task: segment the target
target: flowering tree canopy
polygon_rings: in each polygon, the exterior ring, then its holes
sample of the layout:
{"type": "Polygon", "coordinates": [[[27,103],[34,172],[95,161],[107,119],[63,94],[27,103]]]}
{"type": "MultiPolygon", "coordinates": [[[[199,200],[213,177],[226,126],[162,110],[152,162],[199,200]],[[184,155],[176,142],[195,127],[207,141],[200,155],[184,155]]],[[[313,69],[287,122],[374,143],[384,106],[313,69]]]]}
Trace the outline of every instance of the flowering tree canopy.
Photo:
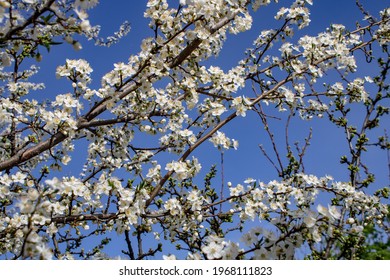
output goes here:
{"type": "Polygon", "coordinates": [[[358,0],[355,5],[363,17],[351,31],[341,24],[331,24],[319,34],[310,36],[303,33],[310,22],[311,0],[285,1],[279,4],[277,0],[148,0],[144,17],[149,20],[150,36],[143,40],[138,53],[129,54],[129,60],[114,64],[111,71],[99,78],[100,86],[92,86],[92,66],[84,59],[64,59],[55,72],[59,82],[68,81],[69,87],[47,96],[39,67],[45,50],[55,53],[59,43],[71,44],[77,52],[88,39],[100,46],[109,46],[117,42],[130,31],[130,24],[125,22],[114,35],[101,39],[99,25],[93,25],[89,17],[99,0],[0,0],[0,200],[0,253],[4,259],[68,259],[115,258],[146,259],[163,255],[167,258],[200,259],[357,259],[365,241],[363,230],[369,226],[388,233],[388,188],[377,182],[365,160],[374,148],[387,154],[389,142],[382,124],[389,110],[385,105],[389,97],[388,72],[390,68],[388,44],[390,40],[390,9],[384,6],[379,14],[370,14],[358,0]],[[257,174],[242,182],[226,183],[222,172],[222,184],[214,181],[223,167],[223,153],[230,149],[240,152],[239,139],[231,138],[227,128],[238,119],[246,119],[250,114],[259,118],[257,123],[245,122],[256,129],[260,123],[268,138],[270,150],[260,145],[259,155],[269,160],[268,169],[276,171],[274,180],[264,182],[257,174]],[[345,177],[341,180],[327,175],[310,174],[305,171],[305,155],[313,137],[310,131],[303,144],[290,145],[288,125],[294,119],[306,122],[318,118],[327,119],[342,135],[348,153],[340,156],[340,169],[344,168],[345,177]],[[279,5],[275,17],[275,28],[261,31],[235,66],[228,69],[218,66],[218,55],[230,39],[252,28],[252,20],[268,5],[279,5]],[[219,166],[203,167],[198,150],[209,142],[222,156],[213,162],[219,166]],[[285,120],[285,146],[280,150],[279,136],[273,132],[271,123],[274,119],[285,120]],[[358,70],[372,66],[372,76],[360,75],[358,70]],[[81,160],[84,167],[61,172],[67,166],[77,165],[81,160]],[[116,250],[107,248],[120,240],[116,250]]]}

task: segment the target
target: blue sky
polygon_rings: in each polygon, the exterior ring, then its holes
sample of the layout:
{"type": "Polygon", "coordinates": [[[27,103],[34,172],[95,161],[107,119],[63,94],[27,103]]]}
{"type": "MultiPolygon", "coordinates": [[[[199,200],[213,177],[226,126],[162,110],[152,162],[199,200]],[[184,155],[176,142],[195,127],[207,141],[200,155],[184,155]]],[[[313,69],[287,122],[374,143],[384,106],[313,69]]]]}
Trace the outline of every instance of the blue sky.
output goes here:
{"type": "MultiPolygon", "coordinates": [[[[66,58],[74,59],[83,58],[89,62],[94,70],[92,77],[94,81],[92,86],[99,87],[101,77],[113,68],[113,64],[122,61],[126,61],[130,55],[138,53],[142,39],[149,36],[153,36],[153,31],[147,26],[148,20],[143,17],[146,1],[103,0],[96,8],[90,11],[90,20],[93,25],[97,24],[102,26],[101,37],[108,36],[119,29],[120,24],[127,20],[131,25],[131,32],[117,44],[108,48],[94,46],[93,41],[80,40],[84,48],[76,53],[71,46],[67,44],[62,45],[48,53],[42,50],[44,59],[40,66],[45,76],[47,88],[44,94],[50,99],[54,98],[60,88],[65,93],[71,90],[70,83],[64,80],[55,80],[55,70],[58,65],[63,65],[66,58]]],[[[266,181],[273,178],[275,174],[260,152],[257,144],[263,144],[266,148],[268,143],[258,117],[253,113],[244,118],[237,118],[225,129],[231,137],[239,140],[240,148],[238,152],[230,151],[225,154],[226,174],[232,173],[238,182],[249,176],[262,178],[266,181]],[[229,161],[234,162],[251,162],[240,166],[240,171],[234,163],[230,168],[229,161]]],[[[328,121],[319,119],[306,122],[297,119],[292,122],[291,130],[296,137],[291,137],[291,142],[298,141],[302,142],[307,135],[310,127],[313,127],[313,140],[308,152],[307,168],[318,175],[333,174],[342,176],[345,172],[340,172],[338,164],[340,154],[331,152],[342,141],[343,133],[330,133],[330,131],[340,131],[332,125],[328,126],[328,121]]],[[[235,65],[244,56],[244,52],[251,44],[261,30],[279,26],[279,23],[272,18],[281,5],[288,6],[291,1],[282,1],[278,4],[260,8],[257,12],[253,14],[254,20],[251,31],[228,37],[220,56],[208,62],[227,70],[235,65]]],[[[300,35],[308,34],[313,36],[322,31],[332,23],[342,23],[352,30],[357,19],[361,19],[361,15],[355,4],[355,1],[315,1],[311,9],[311,25],[297,33],[292,40],[296,41],[300,35]]],[[[376,15],[381,8],[389,1],[378,0],[362,1],[369,11],[376,15]]],[[[369,75],[376,66],[373,62],[368,68],[359,69],[360,73],[365,71],[363,75],[369,75]]],[[[386,166],[382,165],[377,167],[384,176],[385,182],[387,177],[386,166]]],[[[251,95],[250,88],[246,88],[237,94],[251,95]]],[[[284,133],[284,122],[281,126],[275,122],[275,128],[284,133]]],[[[219,157],[219,152],[215,151],[210,162],[215,162],[214,157],[219,157]]],[[[375,153],[375,163],[378,157],[384,157],[384,153],[375,153]]],[[[205,144],[205,149],[210,150],[211,144],[205,144]]],[[[282,146],[285,137],[279,137],[282,146]]]]}
{"type": "MultiPolygon", "coordinates": [[[[131,25],[131,32],[117,44],[109,48],[101,47],[96,47],[92,41],[81,40],[84,49],[76,53],[71,46],[66,44],[53,48],[49,54],[42,50],[44,59],[40,65],[42,70],[41,75],[36,77],[37,80],[44,79],[48,89],[37,94],[43,94],[50,99],[54,99],[56,94],[69,92],[71,88],[69,83],[64,80],[55,80],[55,70],[58,65],[63,65],[66,58],[76,59],[83,58],[89,62],[94,70],[92,77],[94,82],[92,87],[99,87],[101,77],[113,68],[113,63],[127,60],[130,55],[138,53],[142,39],[149,36],[154,36],[152,31],[147,25],[149,21],[142,16],[146,6],[146,1],[103,0],[96,8],[90,11],[90,20],[92,25],[98,24],[102,26],[101,36],[109,36],[119,28],[120,24],[127,20],[131,25]]],[[[239,140],[240,146],[238,151],[227,151],[224,156],[225,182],[240,183],[248,177],[252,177],[265,182],[277,178],[275,171],[262,154],[257,145],[263,144],[266,149],[270,151],[271,146],[258,116],[253,113],[244,118],[237,118],[227,127],[222,130],[230,137],[239,140]]],[[[329,123],[327,119],[316,119],[308,122],[295,118],[292,122],[290,130],[291,134],[291,144],[298,140],[302,144],[311,126],[313,130],[313,138],[306,157],[306,172],[321,176],[328,174],[334,176],[336,180],[347,180],[345,167],[339,164],[340,157],[347,147],[342,131],[329,123]]],[[[279,4],[263,8],[254,14],[253,29],[237,36],[229,36],[221,55],[210,62],[226,70],[235,65],[244,55],[245,49],[249,47],[262,29],[280,26],[273,17],[281,5],[287,6],[293,1],[285,1],[281,0],[279,4]]],[[[332,23],[341,23],[353,30],[356,20],[362,17],[353,0],[316,0],[311,10],[311,25],[296,34],[294,42],[303,34],[314,35],[322,31],[332,23]]],[[[386,153],[374,147],[366,158],[368,164],[376,173],[379,186],[389,185],[386,153]]],[[[220,160],[220,153],[212,147],[212,143],[205,143],[195,154],[202,159],[203,175],[212,164],[218,164],[220,160]]],[[[284,121],[269,121],[274,128],[277,142],[281,150],[285,151],[284,144],[284,121]]],[[[379,0],[361,1],[371,13],[377,16],[380,9],[389,5],[390,1],[379,0]]],[[[70,175],[78,175],[80,171],[78,167],[72,164],[64,171],[70,175]]],[[[377,65],[373,64],[362,69],[363,75],[369,75],[377,65]]],[[[245,88],[237,94],[241,95],[251,95],[250,88],[245,88]]],[[[80,161],[75,152],[73,163],[80,161]]],[[[387,120],[382,126],[390,130],[387,120]]],[[[220,186],[220,176],[214,181],[220,186]]],[[[169,1],[176,4],[180,1],[169,1]]]]}

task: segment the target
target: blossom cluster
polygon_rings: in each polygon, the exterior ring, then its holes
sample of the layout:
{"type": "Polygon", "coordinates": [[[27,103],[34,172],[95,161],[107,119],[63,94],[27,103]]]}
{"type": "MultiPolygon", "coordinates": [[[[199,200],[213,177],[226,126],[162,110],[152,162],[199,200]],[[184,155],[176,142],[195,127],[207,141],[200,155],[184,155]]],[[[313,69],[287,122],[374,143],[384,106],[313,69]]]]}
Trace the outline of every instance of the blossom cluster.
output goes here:
{"type": "MultiPolygon", "coordinates": [[[[261,221],[262,227],[253,227],[242,235],[239,242],[234,242],[227,237],[219,237],[215,235],[207,235],[200,252],[196,254],[191,253],[186,258],[191,259],[233,259],[245,257],[256,259],[292,259],[309,244],[315,248],[319,248],[323,244],[331,239],[349,236],[362,236],[364,225],[374,222],[380,226],[382,221],[389,213],[386,204],[382,204],[377,196],[370,196],[346,183],[335,181],[329,176],[319,178],[313,175],[298,174],[288,180],[265,183],[250,179],[244,181],[245,187],[241,184],[234,186],[230,183],[230,201],[232,208],[225,213],[239,216],[239,220],[243,223],[248,219],[261,221]],[[325,206],[317,202],[322,193],[335,193],[339,198],[338,203],[325,206]]],[[[207,207],[210,202],[205,193],[198,190],[192,190],[185,196],[186,200],[174,198],[169,199],[163,207],[176,217],[184,214],[186,218],[185,222],[180,222],[176,219],[168,219],[171,230],[187,234],[193,240],[197,240],[204,228],[200,216],[205,218],[210,216],[212,210],[207,207]],[[193,202],[198,202],[198,206],[194,208],[193,202]]]]}

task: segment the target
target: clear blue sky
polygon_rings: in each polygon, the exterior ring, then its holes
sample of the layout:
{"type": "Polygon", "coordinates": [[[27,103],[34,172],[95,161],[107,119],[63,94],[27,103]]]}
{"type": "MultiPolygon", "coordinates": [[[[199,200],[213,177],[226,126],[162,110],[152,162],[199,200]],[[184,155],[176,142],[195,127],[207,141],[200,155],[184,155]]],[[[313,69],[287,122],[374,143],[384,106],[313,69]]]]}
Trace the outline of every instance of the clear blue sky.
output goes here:
{"type": "MultiPolygon", "coordinates": [[[[140,48],[140,43],[143,38],[153,35],[153,31],[147,27],[148,20],[143,17],[146,1],[102,0],[100,5],[90,11],[90,20],[92,25],[98,24],[102,26],[102,36],[108,36],[117,30],[122,22],[129,21],[132,28],[130,32],[120,43],[109,48],[96,47],[92,41],[88,42],[82,40],[83,49],[76,53],[69,44],[53,48],[51,53],[42,52],[44,59],[41,65],[42,73],[47,84],[47,89],[44,94],[50,99],[54,99],[56,94],[65,93],[71,90],[70,85],[64,80],[55,80],[55,68],[59,65],[63,65],[66,58],[83,58],[90,62],[93,69],[94,86],[98,89],[101,76],[113,68],[113,64],[122,61],[126,61],[131,54],[136,54],[140,48]]],[[[275,171],[259,150],[258,145],[263,144],[266,149],[270,149],[270,144],[259,118],[253,113],[244,118],[236,118],[228,127],[223,129],[231,138],[239,139],[240,146],[238,151],[229,151],[225,153],[225,180],[240,183],[248,177],[252,177],[266,182],[277,178],[275,171]]],[[[329,125],[327,119],[318,119],[307,122],[295,118],[291,126],[291,144],[299,140],[302,144],[309,131],[309,127],[313,127],[313,139],[306,158],[306,172],[321,176],[328,174],[333,176],[338,180],[347,180],[345,167],[340,166],[339,161],[343,151],[347,148],[343,133],[333,125],[329,125]]],[[[260,10],[254,14],[254,20],[252,30],[238,36],[229,36],[222,54],[212,62],[224,69],[228,69],[236,64],[238,60],[244,57],[244,52],[251,44],[261,30],[279,26],[279,23],[272,18],[281,5],[288,6],[292,1],[282,1],[278,5],[274,4],[260,10]]],[[[363,18],[353,0],[314,0],[314,5],[311,10],[311,25],[299,33],[313,35],[322,31],[332,23],[341,23],[353,30],[356,20],[363,18]]],[[[379,150],[374,148],[366,159],[368,164],[377,175],[377,182],[382,186],[388,184],[388,172],[386,154],[379,150]]],[[[220,154],[210,143],[205,143],[195,154],[202,159],[204,173],[214,163],[218,164],[220,160],[220,154]]],[[[380,0],[361,1],[371,13],[377,17],[379,10],[389,5],[390,1],[380,0]]],[[[277,141],[280,145],[280,149],[284,151],[284,122],[274,121],[270,123],[274,128],[277,141]]],[[[72,164],[64,171],[70,175],[78,175],[80,170],[72,164]]],[[[364,75],[369,75],[375,69],[374,65],[363,69],[364,75]]],[[[251,95],[250,87],[240,91],[238,95],[251,95]]],[[[123,240],[119,240],[118,246],[124,246],[123,240]]],[[[79,161],[75,152],[73,162],[79,161]]],[[[168,1],[176,4],[180,1],[168,1]]],[[[297,41],[298,35],[292,40],[297,41]]],[[[220,177],[214,182],[220,182],[220,177]]],[[[387,129],[390,130],[387,122],[387,129]]]]}

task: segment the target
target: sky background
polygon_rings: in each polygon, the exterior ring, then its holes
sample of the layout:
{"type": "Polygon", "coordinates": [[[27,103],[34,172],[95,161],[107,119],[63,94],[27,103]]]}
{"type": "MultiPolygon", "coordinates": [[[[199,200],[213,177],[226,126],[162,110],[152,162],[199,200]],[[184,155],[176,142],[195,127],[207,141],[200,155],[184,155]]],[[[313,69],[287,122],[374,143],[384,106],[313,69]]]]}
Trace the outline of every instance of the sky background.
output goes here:
{"type": "MultiPolygon", "coordinates": [[[[47,84],[48,89],[46,93],[54,97],[58,92],[58,88],[64,88],[64,93],[71,90],[70,83],[63,79],[59,80],[55,79],[55,68],[59,65],[63,65],[66,58],[74,59],[83,58],[89,62],[94,70],[92,75],[93,83],[91,87],[100,85],[100,78],[113,68],[113,64],[122,61],[126,62],[130,55],[138,53],[142,39],[153,35],[153,31],[147,26],[150,21],[142,16],[146,6],[146,1],[102,0],[98,6],[90,11],[90,20],[92,25],[97,24],[102,26],[101,33],[102,37],[108,36],[117,31],[121,23],[127,20],[131,25],[131,32],[117,44],[108,48],[94,46],[93,40],[85,43],[82,39],[83,50],[75,52],[71,46],[66,44],[62,45],[60,55],[58,50],[53,50],[44,61],[49,67],[41,65],[46,77],[53,77],[47,84]]],[[[269,142],[263,129],[259,117],[254,113],[249,113],[246,118],[237,118],[223,130],[232,138],[239,140],[240,146],[238,151],[229,151],[225,153],[225,174],[237,183],[248,177],[254,177],[265,181],[275,178],[275,172],[262,155],[258,145],[263,144],[265,148],[270,148],[269,142]]],[[[315,119],[311,121],[303,121],[298,118],[294,118],[291,124],[291,144],[299,140],[302,144],[309,131],[309,127],[313,128],[313,137],[306,159],[306,171],[320,176],[331,173],[336,178],[345,176],[346,172],[338,163],[341,155],[340,150],[346,148],[346,143],[343,133],[326,119],[315,119]]],[[[293,1],[286,1],[281,0],[278,5],[272,5],[260,8],[253,16],[254,21],[250,31],[234,36],[229,36],[219,56],[213,59],[209,63],[220,67],[225,70],[235,66],[239,60],[243,58],[246,48],[250,47],[261,30],[276,27],[281,24],[272,18],[282,5],[288,6],[293,1]]],[[[355,27],[355,22],[363,17],[352,0],[335,1],[331,0],[317,0],[311,8],[311,25],[297,33],[291,41],[297,41],[301,35],[315,35],[322,31],[333,23],[341,23],[351,30],[355,27]]],[[[377,179],[388,184],[388,170],[386,164],[386,154],[378,149],[372,149],[368,160],[375,165],[381,176],[377,179]]],[[[378,11],[385,7],[390,1],[380,0],[361,1],[374,16],[378,16],[378,11]]],[[[277,129],[276,138],[282,150],[284,143],[284,122],[270,120],[270,125],[277,129]]],[[[211,149],[212,143],[204,143],[203,147],[207,152],[207,159],[212,163],[219,163],[219,152],[215,149],[211,149]]],[[[375,63],[359,68],[359,76],[369,75],[377,69],[375,63]]],[[[239,91],[239,95],[252,95],[251,89],[248,87],[239,91]]],[[[180,1],[168,1],[174,5],[180,1]]],[[[382,128],[387,124],[383,123],[382,128]]]]}
{"type": "MultiPolygon", "coordinates": [[[[86,59],[94,70],[92,77],[94,81],[91,88],[98,88],[100,84],[100,79],[104,74],[113,69],[113,64],[122,61],[126,62],[131,54],[139,53],[141,40],[154,34],[148,26],[149,20],[142,17],[146,7],[146,1],[101,0],[99,5],[90,11],[90,21],[92,25],[102,25],[101,37],[108,36],[115,32],[124,21],[129,21],[131,25],[131,32],[117,44],[109,48],[94,46],[94,42],[81,40],[83,49],[77,52],[68,44],[53,47],[50,53],[42,49],[43,61],[39,64],[42,70],[35,80],[45,81],[47,89],[43,92],[33,93],[54,100],[56,95],[71,92],[71,84],[64,79],[58,80],[54,77],[56,67],[65,63],[65,59],[86,59]]],[[[258,146],[261,143],[269,152],[271,147],[258,115],[249,112],[246,118],[236,118],[226,128],[222,129],[231,138],[237,139],[240,145],[237,151],[227,151],[224,155],[224,164],[225,182],[230,181],[234,184],[242,183],[246,178],[250,177],[266,182],[277,178],[276,172],[262,154],[258,146]]],[[[290,127],[290,134],[291,143],[298,141],[302,144],[307,136],[311,126],[313,130],[313,137],[305,159],[306,173],[311,173],[318,176],[331,175],[337,180],[348,180],[347,176],[346,167],[339,164],[340,156],[345,153],[347,147],[343,132],[329,122],[327,118],[304,121],[294,117],[290,127]]],[[[260,8],[256,13],[252,13],[254,18],[252,29],[237,36],[229,35],[224,48],[217,58],[210,60],[210,63],[227,70],[236,65],[239,60],[245,57],[244,52],[252,43],[263,29],[276,28],[281,24],[272,18],[281,6],[289,6],[292,1],[281,0],[278,5],[273,4],[267,7],[260,8]]],[[[353,0],[316,0],[311,8],[311,25],[295,35],[291,42],[296,42],[301,35],[315,35],[322,31],[332,23],[340,23],[346,25],[348,29],[354,29],[356,20],[363,18],[353,0]]],[[[368,166],[376,173],[378,186],[382,187],[389,184],[389,178],[386,153],[374,147],[365,158],[368,166]]],[[[203,170],[199,177],[200,181],[211,166],[220,162],[220,152],[207,142],[194,154],[201,159],[203,170]]],[[[78,163],[84,163],[83,153],[76,149],[71,163],[61,175],[73,175],[77,176],[80,172],[78,163]]],[[[274,120],[269,122],[274,131],[277,143],[282,151],[285,152],[284,122],[274,120]]],[[[378,11],[389,5],[390,1],[382,0],[361,1],[374,16],[378,16],[378,11]]],[[[377,67],[373,63],[360,70],[359,76],[370,75],[377,67]]],[[[253,95],[250,87],[238,91],[238,95],[253,95]]],[[[383,118],[382,128],[390,129],[388,119],[383,118]]],[[[112,248],[125,245],[122,240],[112,248]]],[[[216,184],[220,185],[221,176],[215,179],[216,184]]],[[[179,1],[168,1],[177,7],[179,1]]],[[[177,159],[176,155],[171,159],[177,159]]]]}

